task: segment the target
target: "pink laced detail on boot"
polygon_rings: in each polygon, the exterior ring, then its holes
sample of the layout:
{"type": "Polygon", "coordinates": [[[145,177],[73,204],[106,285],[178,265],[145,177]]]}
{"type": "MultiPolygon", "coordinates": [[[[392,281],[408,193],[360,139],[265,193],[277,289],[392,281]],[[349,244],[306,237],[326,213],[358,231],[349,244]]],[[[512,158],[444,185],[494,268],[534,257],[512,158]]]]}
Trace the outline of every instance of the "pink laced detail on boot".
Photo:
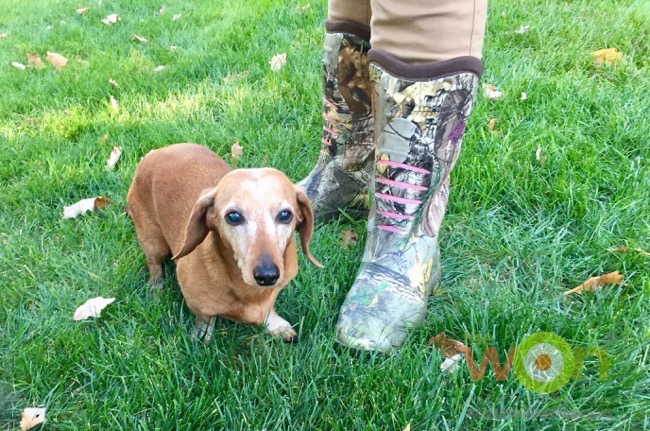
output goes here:
{"type": "MultiPolygon", "coordinates": [[[[394,187],[419,191],[426,191],[427,187],[400,181],[391,180],[386,178],[378,177],[375,182],[394,187]]],[[[399,168],[415,172],[425,174],[431,174],[428,170],[410,165],[388,160],[378,160],[376,164],[399,168]]],[[[418,199],[411,199],[380,193],[374,193],[378,199],[403,204],[418,205],[423,202],[418,199]]],[[[412,215],[404,214],[377,209],[377,213],[382,216],[390,219],[402,221],[403,220],[410,220],[414,218],[412,215]]],[[[407,230],[400,227],[383,224],[378,224],[377,228],[394,233],[403,233],[407,230]]]]}
{"type": "MultiPolygon", "coordinates": [[[[321,139],[322,143],[328,146],[332,146],[331,138],[339,135],[339,131],[334,128],[338,126],[338,122],[334,118],[323,112],[322,115],[325,120],[332,126],[331,128],[325,125],[323,127],[324,132],[330,135],[328,140],[326,136],[321,139]]],[[[335,110],[337,109],[336,105],[332,102],[326,98],[323,98],[323,102],[335,110]]]]}

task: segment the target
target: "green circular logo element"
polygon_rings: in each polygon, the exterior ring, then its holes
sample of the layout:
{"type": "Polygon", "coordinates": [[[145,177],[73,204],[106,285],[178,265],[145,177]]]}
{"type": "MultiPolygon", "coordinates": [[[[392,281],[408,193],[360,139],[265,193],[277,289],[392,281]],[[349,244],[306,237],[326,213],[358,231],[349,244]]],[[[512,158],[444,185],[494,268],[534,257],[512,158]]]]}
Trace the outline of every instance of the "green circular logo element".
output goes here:
{"type": "Polygon", "coordinates": [[[561,337],[552,333],[540,332],[527,337],[517,346],[514,361],[513,369],[516,376],[523,386],[532,391],[545,394],[555,392],[568,383],[573,374],[574,366],[574,359],[570,345],[561,337]]]}

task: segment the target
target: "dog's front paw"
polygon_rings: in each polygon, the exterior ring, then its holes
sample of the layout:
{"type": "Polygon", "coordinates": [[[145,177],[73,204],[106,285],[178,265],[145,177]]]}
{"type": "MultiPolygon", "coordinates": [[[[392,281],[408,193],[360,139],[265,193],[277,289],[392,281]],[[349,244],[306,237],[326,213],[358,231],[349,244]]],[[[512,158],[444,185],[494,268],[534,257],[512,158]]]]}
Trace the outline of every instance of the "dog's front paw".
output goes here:
{"type": "Polygon", "coordinates": [[[268,331],[274,336],[282,336],[283,341],[287,343],[297,343],[298,341],[297,333],[288,322],[277,314],[274,309],[271,309],[267,316],[265,321],[265,325],[268,331]]]}

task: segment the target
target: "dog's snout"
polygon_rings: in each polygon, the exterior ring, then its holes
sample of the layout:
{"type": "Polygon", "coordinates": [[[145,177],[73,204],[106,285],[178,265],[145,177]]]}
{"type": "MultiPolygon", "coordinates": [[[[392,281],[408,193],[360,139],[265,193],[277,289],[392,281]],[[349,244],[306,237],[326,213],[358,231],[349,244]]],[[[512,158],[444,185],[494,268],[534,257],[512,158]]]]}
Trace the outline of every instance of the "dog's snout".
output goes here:
{"type": "Polygon", "coordinates": [[[265,261],[267,262],[262,262],[255,267],[253,274],[256,281],[258,285],[263,286],[271,286],[275,284],[280,277],[280,273],[279,269],[277,265],[270,261],[265,261]]]}

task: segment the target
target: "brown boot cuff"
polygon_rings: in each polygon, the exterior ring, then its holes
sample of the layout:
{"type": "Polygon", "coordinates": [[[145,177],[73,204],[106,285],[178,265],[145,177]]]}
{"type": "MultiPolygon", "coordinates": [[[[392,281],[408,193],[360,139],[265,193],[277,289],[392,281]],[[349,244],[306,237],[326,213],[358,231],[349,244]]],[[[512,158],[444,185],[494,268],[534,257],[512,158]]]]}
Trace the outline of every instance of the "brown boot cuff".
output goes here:
{"type": "Polygon", "coordinates": [[[480,77],[483,70],[483,65],[481,60],[472,56],[463,56],[440,62],[421,64],[408,64],[398,59],[394,56],[384,51],[377,49],[371,49],[368,54],[368,62],[376,64],[396,78],[406,79],[414,81],[429,80],[463,72],[470,72],[475,74],[480,77]]]}
{"type": "Polygon", "coordinates": [[[346,33],[354,35],[360,38],[369,43],[370,39],[370,28],[362,24],[353,21],[341,20],[334,20],[328,19],[325,23],[325,27],[327,32],[332,33],[346,33]]]}

